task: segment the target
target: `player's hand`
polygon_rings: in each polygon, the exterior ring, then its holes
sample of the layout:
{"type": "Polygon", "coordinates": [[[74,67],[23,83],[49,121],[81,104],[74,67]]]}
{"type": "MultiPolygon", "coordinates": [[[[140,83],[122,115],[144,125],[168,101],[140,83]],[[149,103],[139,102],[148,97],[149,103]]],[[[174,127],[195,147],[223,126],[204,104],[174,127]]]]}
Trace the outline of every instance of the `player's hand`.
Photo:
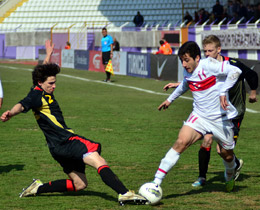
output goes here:
{"type": "Polygon", "coordinates": [[[178,87],[180,83],[168,83],[168,84],[164,86],[163,90],[167,91],[169,88],[174,88],[178,87]]]}
{"type": "Polygon", "coordinates": [[[220,96],[220,100],[221,106],[223,110],[227,110],[227,108],[229,105],[227,102],[226,96],[220,96]]]}
{"type": "Polygon", "coordinates": [[[169,107],[171,103],[167,100],[165,100],[158,108],[159,111],[161,111],[161,109],[165,110],[169,107]]]}
{"type": "Polygon", "coordinates": [[[11,116],[10,110],[9,110],[5,112],[4,112],[1,117],[1,121],[4,122],[5,122],[9,120],[10,120],[11,116]]]}
{"type": "Polygon", "coordinates": [[[46,54],[49,55],[51,55],[53,51],[54,48],[54,44],[50,41],[52,40],[46,40],[45,43],[46,54]]]}
{"type": "Polygon", "coordinates": [[[256,90],[251,90],[250,93],[249,98],[249,102],[251,103],[253,103],[257,102],[256,94],[256,90]]]}

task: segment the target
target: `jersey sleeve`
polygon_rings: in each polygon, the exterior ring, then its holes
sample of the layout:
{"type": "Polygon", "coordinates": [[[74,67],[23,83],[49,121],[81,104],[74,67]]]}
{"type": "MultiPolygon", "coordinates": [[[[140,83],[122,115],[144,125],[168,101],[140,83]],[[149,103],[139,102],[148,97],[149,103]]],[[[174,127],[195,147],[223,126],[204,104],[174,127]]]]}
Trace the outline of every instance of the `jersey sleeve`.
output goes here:
{"type": "Polygon", "coordinates": [[[110,45],[114,43],[113,40],[112,36],[108,37],[110,38],[110,45]]]}
{"type": "Polygon", "coordinates": [[[172,93],[167,99],[170,103],[171,103],[180,96],[186,92],[189,88],[188,84],[186,79],[184,79],[180,84],[172,93]]]}
{"type": "Polygon", "coordinates": [[[0,81],[0,98],[3,98],[4,94],[3,95],[3,90],[1,80],[0,81]]]}
{"type": "Polygon", "coordinates": [[[258,87],[258,74],[253,70],[252,70],[247,66],[241,62],[236,60],[235,59],[234,64],[231,59],[231,64],[236,66],[242,71],[241,75],[242,79],[246,79],[247,82],[251,90],[256,90],[258,87]]]}
{"type": "Polygon", "coordinates": [[[23,99],[19,102],[24,108],[23,112],[25,113],[29,111],[30,109],[34,109],[38,108],[42,106],[42,102],[41,100],[42,96],[40,92],[38,91],[36,91],[32,89],[24,99],[23,99]]]}

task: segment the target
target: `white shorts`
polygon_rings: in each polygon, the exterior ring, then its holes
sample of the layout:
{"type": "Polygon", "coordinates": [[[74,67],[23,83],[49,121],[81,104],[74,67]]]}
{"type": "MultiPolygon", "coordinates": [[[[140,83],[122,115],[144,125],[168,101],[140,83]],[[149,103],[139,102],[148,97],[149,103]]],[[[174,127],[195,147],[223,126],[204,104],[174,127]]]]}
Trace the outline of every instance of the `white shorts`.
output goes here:
{"type": "Polygon", "coordinates": [[[235,143],[234,139],[233,124],[230,120],[220,121],[216,121],[208,120],[200,116],[193,112],[192,112],[188,118],[186,122],[184,122],[184,125],[186,125],[192,128],[202,134],[203,136],[210,133],[213,134],[214,140],[224,148],[224,149],[229,150],[234,149],[235,143]]]}

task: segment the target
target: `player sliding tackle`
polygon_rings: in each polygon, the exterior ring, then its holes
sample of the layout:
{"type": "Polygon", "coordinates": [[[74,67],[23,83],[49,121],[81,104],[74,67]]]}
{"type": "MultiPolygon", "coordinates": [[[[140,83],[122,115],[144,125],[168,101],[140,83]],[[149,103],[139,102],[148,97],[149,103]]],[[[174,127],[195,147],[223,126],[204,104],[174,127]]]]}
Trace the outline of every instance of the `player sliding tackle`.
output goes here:
{"type": "Polygon", "coordinates": [[[53,157],[62,167],[64,172],[68,175],[68,179],[57,180],[46,183],[42,183],[39,179],[36,180],[21,193],[19,197],[24,197],[34,195],[38,195],[42,193],[76,191],[81,190],[87,187],[87,179],[85,173],[85,165],[89,165],[96,169],[103,182],[119,194],[118,199],[119,203],[122,205],[127,202],[146,203],[146,199],[143,197],[127,189],[110,168],[104,158],[100,156],[101,150],[101,145],[84,137],[75,134],[66,124],[59,106],[53,94],[56,87],[56,76],[60,71],[59,65],[53,64],[49,64],[49,59],[53,51],[54,46],[48,41],[46,41],[46,58],[43,65],[37,65],[32,72],[33,84],[34,85],[29,94],[11,109],[2,114],[1,119],[4,122],[8,121],[14,116],[22,112],[26,113],[30,110],[32,110],[39,126],[45,135],[50,152],[53,157]]]}
{"type": "MultiPolygon", "coordinates": [[[[184,79],[171,95],[158,108],[158,110],[167,109],[173,101],[188,90],[191,90],[193,95],[193,109],[190,115],[179,132],[178,138],[171,149],[166,154],[164,158],[163,158],[155,175],[154,182],[160,186],[166,175],[179,159],[181,153],[185,151],[187,148],[205,135],[211,133],[220,147],[220,154],[223,159],[225,170],[226,190],[229,192],[233,190],[234,186],[234,173],[236,165],[233,151],[235,144],[233,137],[233,125],[230,119],[231,119],[237,115],[237,111],[229,101],[227,95],[228,90],[233,86],[241,74],[241,70],[234,66],[231,66],[228,61],[220,62],[212,58],[202,59],[200,49],[196,43],[191,41],[183,44],[179,50],[178,55],[181,60],[182,64],[185,69],[184,74],[184,79]]],[[[169,87],[163,87],[166,89],[169,87]]]]}

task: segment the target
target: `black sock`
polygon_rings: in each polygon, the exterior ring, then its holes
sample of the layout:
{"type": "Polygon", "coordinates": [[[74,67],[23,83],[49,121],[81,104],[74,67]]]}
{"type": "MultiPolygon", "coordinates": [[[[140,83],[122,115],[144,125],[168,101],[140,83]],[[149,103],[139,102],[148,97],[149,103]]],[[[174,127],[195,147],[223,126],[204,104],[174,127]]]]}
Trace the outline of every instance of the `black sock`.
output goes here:
{"type": "Polygon", "coordinates": [[[68,180],[64,179],[62,180],[58,180],[43,184],[43,185],[38,188],[37,194],[53,192],[61,192],[72,191],[76,191],[72,180],[68,180]]]}
{"type": "Polygon", "coordinates": [[[203,147],[201,147],[199,151],[199,177],[202,177],[206,179],[206,175],[208,170],[208,166],[210,159],[210,155],[211,147],[207,148],[203,147]]]}
{"type": "Polygon", "coordinates": [[[234,169],[238,169],[240,167],[240,163],[239,159],[235,156],[236,168],[234,169]]]}
{"type": "Polygon", "coordinates": [[[119,179],[107,165],[103,165],[98,168],[98,172],[102,179],[104,183],[110,187],[119,194],[125,194],[128,190],[119,179]]]}
{"type": "Polygon", "coordinates": [[[106,76],[107,76],[106,80],[110,80],[111,73],[106,71],[106,76]]]}

